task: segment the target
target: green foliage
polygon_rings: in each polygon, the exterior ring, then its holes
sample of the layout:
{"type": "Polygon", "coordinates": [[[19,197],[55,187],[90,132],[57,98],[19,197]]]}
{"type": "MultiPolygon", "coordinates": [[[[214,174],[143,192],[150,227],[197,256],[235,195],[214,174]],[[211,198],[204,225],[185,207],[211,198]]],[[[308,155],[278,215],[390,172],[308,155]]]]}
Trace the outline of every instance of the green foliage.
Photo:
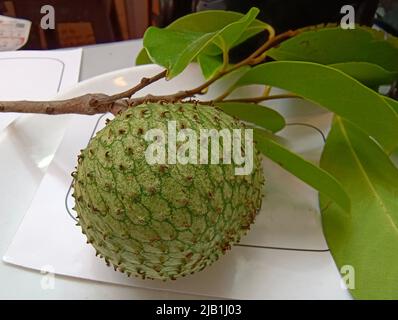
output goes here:
{"type": "MultiPolygon", "coordinates": [[[[219,31],[226,26],[235,22],[245,16],[243,14],[231,11],[208,10],[196,13],[179,18],[168,26],[167,29],[210,33],[219,31]]],[[[245,29],[238,42],[240,43],[267,28],[267,24],[259,20],[253,20],[249,27],[245,29]]],[[[248,13],[251,14],[254,12],[258,14],[258,8],[254,8],[248,13]]]]}
{"type": "Polygon", "coordinates": [[[226,113],[232,116],[239,118],[244,121],[249,122],[268,130],[272,132],[277,132],[284,128],[285,124],[285,120],[278,112],[272,109],[266,107],[251,103],[227,102],[222,102],[215,105],[226,113]]]}
{"type": "Polygon", "coordinates": [[[375,64],[389,71],[398,71],[398,43],[392,37],[389,41],[384,39],[384,33],[365,27],[360,27],[350,30],[344,30],[339,27],[331,28],[318,28],[304,32],[284,42],[279,46],[268,51],[268,55],[276,60],[285,60],[314,62],[327,65],[331,64],[349,62],[366,62],[375,64]]]}
{"type": "Polygon", "coordinates": [[[398,146],[398,115],[383,98],[383,97],[342,72],[330,67],[308,62],[281,61],[263,64],[253,68],[242,76],[237,83],[237,86],[256,84],[264,84],[285,89],[320,105],[339,115],[357,125],[370,135],[377,139],[387,152],[390,152],[398,146]]]}
{"type": "Polygon", "coordinates": [[[168,71],[168,79],[172,78],[182,72],[187,67],[189,63],[193,61],[199,53],[207,47],[215,39],[215,35],[210,33],[198,33],[177,31],[165,29],[161,29],[154,27],[149,27],[145,33],[144,44],[148,54],[153,62],[165,67],[168,71]]]}
{"type": "Polygon", "coordinates": [[[350,291],[353,296],[360,299],[398,299],[398,271],[397,267],[398,260],[398,170],[383,151],[372,139],[348,122],[336,117],[326,143],[320,163],[321,167],[329,172],[340,181],[345,189],[349,192],[352,203],[351,213],[344,212],[337,206],[321,195],[320,200],[322,211],[324,232],[333,256],[338,266],[350,265],[354,267],[355,273],[355,290],[350,291]]]}
{"type": "MultiPolygon", "coordinates": [[[[356,273],[356,289],[351,292],[356,298],[398,298],[398,272],[395,266],[398,261],[398,171],[388,156],[398,148],[398,102],[382,95],[377,92],[378,87],[398,80],[398,40],[370,28],[357,26],[355,30],[344,30],[338,27],[322,27],[310,28],[262,53],[278,61],[254,66],[246,64],[248,71],[242,74],[233,88],[255,84],[281,88],[295,94],[301,98],[315,103],[335,113],[335,118],[323,152],[320,167],[305,160],[274,141],[271,134],[261,128],[275,133],[285,126],[284,118],[274,110],[253,103],[253,99],[243,102],[216,102],[217,106],[227,113],[257,126],[254,132],[258,150],[312,187],[319,191],[325,235],[337,266],[352,265],[356,273]]],[[[272,27],[255,19],[258,13],[258,9],[251,9],[247,15],[223,11],[205,11],[180,18],[165,29],[149,28],[144,37],[144,48],[137,58],[137,64],[154,62],[168,68],[168,78],[176,76],[191,62],[198,62],[206,79],[215,79],[220,70],[227,71],[232,67],[228,58],[229,50],[259,32],[267,30],[272,38],[272,27]]],[[[256,101],[262,101],[265,96],[256,101]]]]}
{"type": "Polygon", "coordinates": [[[388,71],[382,67],[378,65],[372,63],[364,62],[346,62],[342,63],[331,64],[330,67],[340,70],[361,82],[367,86],[372,88],[376,88],[381,85],[390,84],[394,82],[394,80],[398,79],[398,72],[394,72],[388,71]]]}
{"type": "MultiPolygon", "coordinates": [[[[210,57],[222,54],[227,54],[231,48],[259,32],[267,28],[266,24],[255,20],[259,10],[253,7],[245,16],[237,13],[213,11],[207,11],[190,16],[190,20],[184,17],[176,21],[167,28],[162,29],[154,27],[149,27],[144,36],[144,45],[147,55],[151,61],[167,68],[169,72],[167,77],[171,78],[177,75],[184,70],[186,66],[200,56],[202,70],[206,70],[205,75],[212,75],[225,61],[210,57]]],[[[140,63],[147,61],[145,53],[141,52],[137,61],[140,63]]]]}
{"type": "Polygon", "coordinates": [[[136,58],[135,64],[138,65],[151,64],[152,62],[147,53],[146,49],[144,47],[139,53],[136,58]]]}
{"type": "Polygon", "coordinates": [[[197,62],[198,62],[201,68],[202,73],[206,79],[208,79],[215,75],[216,73],[222,69],[224,65],[222,56],[218,56],[203,54],[199,54],[197,58],[197,62]]]}
{"type": "Polygon", "coordinates": [[[297,154],[293,153],[271,139],[270,139],[268,134],[262,130],[256,129],[254,131],[254,139],[256,142],[256,148],[267,157],[279,164],[279,165],[319,191],[330,199],[334,200],[340,207],[344,211],[350,211],[350,199],[345,191],[337,180],[326,171],[305,160],[297,154]]]}
{"type": "MultiPolygon", "coordinates": [[[[209,11],[203,11],[184,16],[176,20],[164,29],[189,32],[210,33],[216,32],[228,25],[235,22],[243,17],[243,14],[231,11],[207,10],[209,11]]],[[[239,44],[269,27],[268,24],[258,20],[254,20],[244,31],[242,35],[236,43],[239,44]]],[[[148,56],[148,59],[143,59],[145,49],[143,48],[139,54],[140,60],[135,62],[138,64],[143,64],[152,63],[148,56]]],[[[217,55],[222,53],[221,49],[213,48],[212,52],[208,49],[212,55],[217,55]]]]}
{"type": "Polygon", "coordinates": [[[396,100],[394,100],[388,97],[383,97],[384,99],[397,114],[398,112],[398,101],[396,100]]]}

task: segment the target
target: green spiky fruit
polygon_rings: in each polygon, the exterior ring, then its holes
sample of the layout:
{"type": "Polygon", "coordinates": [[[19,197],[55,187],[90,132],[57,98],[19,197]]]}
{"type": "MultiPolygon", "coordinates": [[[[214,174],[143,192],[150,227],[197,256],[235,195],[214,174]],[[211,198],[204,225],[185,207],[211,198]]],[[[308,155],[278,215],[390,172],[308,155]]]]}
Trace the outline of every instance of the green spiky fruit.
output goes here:
{"type": "Polygon", "coordinates": [[[132,108],[117,116],[91,140],[88,146],[79,156],[77,170],[73,175],[75,206],[82,231],[101,257],[119,271],[144,278],[161,279],[173,279],[199,271],[213,263],[246,233],[261,205],[264,179],[259,155],[254,148],[253,171],[248,175],[235,175],[236,164],[188,164],[148,164],[145,157],[145,151],[150,143],[144,137],[148,129],[159,128],[167,132],[168,120],[174,120],[177,124],[177,130],[188,127],[198,133],[200,129],[242,129],[245,125],[214,107],[189,103],[171,104],[149,103],[132,108]]]}

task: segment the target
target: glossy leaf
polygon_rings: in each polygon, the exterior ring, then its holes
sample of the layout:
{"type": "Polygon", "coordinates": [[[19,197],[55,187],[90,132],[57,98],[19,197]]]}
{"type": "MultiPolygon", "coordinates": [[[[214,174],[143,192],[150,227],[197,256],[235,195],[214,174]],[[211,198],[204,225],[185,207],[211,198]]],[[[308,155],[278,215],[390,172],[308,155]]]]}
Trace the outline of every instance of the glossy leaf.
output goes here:
{"type": "Polygon", "coordinates": [[[338,179],[349,193],[351,198],[351,213],[348,214],[321,195],[320,200],[322,211],[322,221],[325,235],[333,256],[339,268],[346,266],[352,266],[352,277],[355,281],[355,289],[351,291],[353,297],[361,299],[398,299],[398,212],[398,171],[389,158],[377,144],[363,132],[348,122],[337,117],[334,122],[321,158],[320,166],[338,179]]]}
{"type": "Polygon", "coordinates": [[[158,64],[162,65],[168,69],[168,78],[173,78],[184,70],[189,63],[193,61],[196,57],[212,44],[217,46],[226,53],[240,37],[253,21],[259,12],[258,8],[252,8],[246,15],[235,21],[227,25],[218,31],[208,33],[188,31],[183,31],[170,29],[161,29],[154,27],[148,28],[144,36],[144,45],[151,60],[158,64]]]}
{"type": "Polygon", "coordinates": [[[214,39],[215,35],[208,33],[197,33],[176,31],[165,29],[161,29],[154,27],[147,28],[144,38],[144,45],[151,60],[155,63],[163,66],[168,69],[168,78],[172,78],[182,72],[191,61],[214,39]]]}
{"type": "Polygon", "coordinates": [[[246,15],[242,17],[238,20],[227,25],[223,28],[220,31],[216,32],[216,36],[214,39],[215,44],[223,51],[221,52],[227,51],[239,40],[250,25],[255,19],[259,12],[259,8],[251,8],[246,15]]]}
{"type": "MultiPolygon", "coordinates": [[[[206,10],[181,17],[173,22],[167,27],[168,29],[198,32],[204,32],[208,33],[215,32],[236,21],[242,18],[244,14],[232,11],[216,10],[206,10]]],[[[248,29],[246,29],[240,40],[245,40],[258,33],[266,29],[267,24],[259,20],[254,20],[248,29]]]]}
{"type": "Polygon", "coordinates": [[[370,87],[377,87],[384,84],[390,84],[398,79],[398,72],[391,72],[386,70],[378,65],[366,62],[347,62],[343,63],[338,63],[330,65],[332,67],[342,71],[366,85],[370,87]]]}
{"type": "Polygon", "coordinates": [[[382,96],[357,81],[344,73],[336,69],[318,64],[305,62],[282,61],[266,63],[255,67],[246,73],[238,81],[237,86],[256,84],[268,85],[281,88],[287,90],[318,104],[354,123],[375,138],[389,153],[398,146],[398,115],[382,96]]]}
{"type": "Polygon", "coordinates": [[[263,154],[278,164],[283,168],[288,171],[320,192],[336,202],[343,210],[350,211],[350,199],[341,185],[334,177],[324,170],[305,160],[298,155],[288,150],[284,147],[271,139],[269,137],[263,130],[254,129],[254,139],[256,142],[256,148],[263,154]]]}
{"type": "Polygon", "coordinates": [[[398,101],[388,97],[383,97],[384,99],[397,114],[398,114],[398,101]]]}
{"type": "MultiPolygon", "coordinates": [[[[166,28],[173,30],[176,30],[211,33],[212,32],[216,32],[239,20],[244,20],[245,15],[244,14],[232,11],[216,10],[207,10],[183,16],[172,23],[166,28]]],[[[235,46],[243,42],[259,33],[271,28],[268,24],[260,20],[255,19],[251,19],[250,23],[242,28],[242,33],[238,39],[234,39],[233,44],[235,46]]],[[[223,51],[221,49],[215,46],[210,46],[205,51],[206,54],[211,55],[220,55],[223,51]]],[[[257,8],[253,7],[246,15],[247,17],[252,15],[257,16],[258,12],[257,8]]]]}
{"type": "Polygon", "coordinates": [[[224,65],[222,56],[215,56],[203,54],[199,54],[197,59],[203,75],[206,79],[210,78],[220,70],[223,66],[224,65]]]}
{"type": "Polygon", "coordinates": [[[136,58],[135,64],[137,65],[152,64],[152,62],[150,58],[147,53],[146,49],[144,47],[139,53],[136,58]]]}
{"type": "MultiPolygon", "coordinates": [[[[212,10],[208,10],[187,15],[180,18],[171,23],[166,29],[180,31],[199,33],[213,33],[222,29],[226,26],[244,17],[243,14],[231,11],[212,10]]],[[[259,20],[253,20],[247,28],[243,30],[243,32],[235,43],[234,45],[237,45],[268,28],[269,25],[259,20]]],[[[146,54],[143,48],[139,54],[138,53],[136,64],[143,64],[152,63],[151,59],[146,54]]],[[[206,54],[211,55],[218,55],[222,53],[221,49],[214,45],[214,46],[209,45],[209,47],[205,49],[206,54]]]]}
{"type": "Polygon", "coordinates": [[[239,39],[244,38],[244,34],[260,11],[256,8],[252,8],[247,15],[243,17],[236,22],[233,22],[223,28],[214,39],[214,45],[210,44],[207,48],[205,48],[201,54],[199,54],[197,60],[206,79],[210,78],[220,70],[224,65],[223,56],[221,53],[225,53],[227,55],[229,51],[239,39]]]}
{"type": "Polygon", "coordinates": [[[376,64],[389,71],[398,71],[398,41],[393,38],[385,39],[384,33],[365,27],[358,26],[354,29],[349,29],[345,30],[339,27],[327,28],[317,28],[313,30],[306,31],[284,42],[279,46],[268,51],[268,55],[276,60],[306,61],[329,65],[331,64],[347,62],[366,62],[376,64]]]}
{"type": "MultiPolygon", "coordinates": [[[[388,97],[384,97],[384,99],[391,107],[398,115],[398,101],[388,97]]],[[[392,150],[396,152],[398,151],[398,148],[395,148],[395,150],[392,150]]]]}
{"type": "Polygon", "coordinates": [[[284,128],[285,124],[285,121],[282,115],[281,115],[276,111],[267,107],[251,103],[245,103],[226,102],[222,103],[216,103],[217,108],[218,107],[226,113],[230,115],[238,118],[244,121],[249,122],[273,132],[276,132],[284,128]]]}

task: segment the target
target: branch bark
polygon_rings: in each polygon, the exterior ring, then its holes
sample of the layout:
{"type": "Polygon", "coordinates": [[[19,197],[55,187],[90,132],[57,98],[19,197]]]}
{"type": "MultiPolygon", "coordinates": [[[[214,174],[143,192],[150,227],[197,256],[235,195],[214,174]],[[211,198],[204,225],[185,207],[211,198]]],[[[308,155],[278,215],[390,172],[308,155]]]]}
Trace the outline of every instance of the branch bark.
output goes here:
{"type": "MultiPolygon", "coordinates": [[[[155,102],[159,101],[176,102],[188,98],[193,98],[196,94],[201,94],[212,84],[221,78],[225,75],[234,71],[245,65],[253,65],[261,62],[265,59],[267,50],[285,40],[296,35],[300,31],[289,31],[276,36],[271,36],[265,43],[249,56],[231,67],[222,70],[213,77],[198,87],[168,95],[158,96],[149,95],[142,97],[131,99],[133,95],[145,87],[165,77],[167,73],[167,69],[149,78],[145,78],[141,79],[140,83],[126,91],[114,95],[96,94],[88,94],[70,99],[57,101],[0,101],[0,112],[37,113],[52,115],[63,114],[80,114],[91,115],[109,112],[116,114],[130,107],[146,102],[155,102]]],[[[254,102],[266,100],[261,97],[256,97],[249,102],[254,102]]],[[[224,94],[222,98],[227,97],[224,94]]],[[[242,100],[247,101],[247,99],[242,100]]]]}
{"type": "Polygon", "coordinates": [[[141,79],[140,83],[126,91],[110,96],[100,101],[100,103],[108,103],[116,101],[121,99],[128,98],[129,98],[142,89],[147,86],[161,79],[166,77],[167,73],[167,70],[165,70],[150,78],[145,77],[141,79]]]}
{"type": "Polygon", "coordinates": [[[115,114],[128,106],[125,98],[129,98],[134,94],[145,87],[165,77],[167,71],[165,70],[153,77],[141,79],[140,83],[126,91],[113,95],[99,94],[87,94],[66,100],[52,101],[0,101],[0,112],[31,113],[35,113],[52,115],[67,114],[80,114],[91,115],[110,112],[115,114]]]}
{"type": "Polygon", "coordinates": [[[85,95],[66,100],[52,101],[4,101],[0,102],[0,112],[34,113],[46,114],[50,115],[65,114],[71,113],[93,115],[99,113],[104,113],[109,111],[113,107],[109,104],[101,104],[97,102],[109,96],[101,94],[87,94],[85,95]]]}

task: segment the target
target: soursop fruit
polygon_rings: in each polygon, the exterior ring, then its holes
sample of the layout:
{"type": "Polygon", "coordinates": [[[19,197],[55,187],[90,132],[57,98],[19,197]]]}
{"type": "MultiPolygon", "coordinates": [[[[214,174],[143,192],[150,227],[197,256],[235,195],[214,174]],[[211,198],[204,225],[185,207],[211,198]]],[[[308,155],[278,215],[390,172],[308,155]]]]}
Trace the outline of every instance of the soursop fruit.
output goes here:
{"type": "MultiPolygon", "coordinates": [[[[249,175],[235,175],[236,163],[224,164],[220,159],[220,164],[180,164],[149,164],[144,154],[150,143],[145,138],[145,132],[156,127],[167,132],[169,121],[175,121],[178,130],[188,127],[198,133],[202,129],[241,129],[245,127],[242,123],[214,107],[187,103],[168,104],[158,103],[147,103],[130,109],[118,115],[92,139],[86,149],[79,154],[77,169],[72,175],[76,210],[80,226],[87,239],[107,264],[124,273],[144,278],[168,280],[191,274],[212,264],[245,234],[253,222],[262,202],[262,188],[264,181],[260,156],[254,146],[253,155],[253,169],[249,175]]],[[[220,155],[224,147],[222,138],[220,139],[220,155]]]]}

